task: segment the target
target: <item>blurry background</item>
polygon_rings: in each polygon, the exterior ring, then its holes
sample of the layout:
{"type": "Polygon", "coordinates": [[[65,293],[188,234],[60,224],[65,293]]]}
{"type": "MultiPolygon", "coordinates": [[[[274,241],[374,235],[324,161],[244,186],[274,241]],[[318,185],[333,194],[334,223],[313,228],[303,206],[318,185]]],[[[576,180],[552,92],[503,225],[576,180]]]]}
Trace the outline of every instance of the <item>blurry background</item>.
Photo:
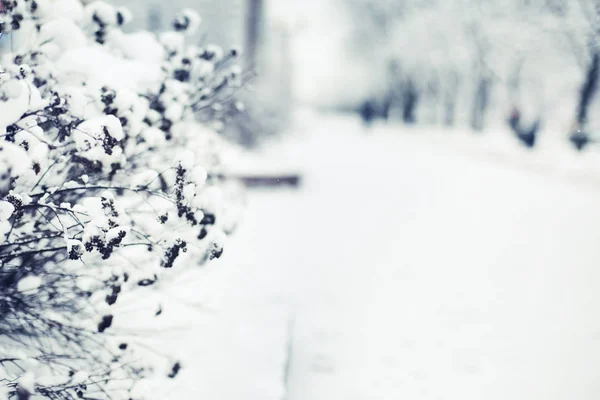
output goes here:
{"type": "Polygon", "coordinates": [[[158,0],[112,0],[113,4],[126,6],[132,11],[135,18],[129,29],[147,29],[151,31],[163,30],[169,27],[172,20],[178,11],[184,8],[191,8],[200,12],[203,20],[202,28],[196,36],[198,44],[215,44],[226,49],[233,48],[243,50],[246,70],[253,72],[255,76],[238,96],[247,102],[249,118],[245,118],[233,124],[227,133],[235,140],[249,146],[255,146],[258,136],[270,136],[283,129],[289,118],[292,99],[290,29],[279,18],[271,18],[269,5],[263,0],[175,0],[166,2],[158,0]]]}
{"type": "Polygon", "coordinates": [[[204,17],[204,29],[198,41],[245,48],[251,64],[262,78],[255,81],[265,108],[285,119],[292,97],[298,104],[341,111],[360,111],[372,103],[376,116],[412,124],[463,127],[478,131],[506,126],[507,118],[518,112],[521,121],[512,128],[515,134],[526,134],[537,120],[541,128],[535,134],[568,137],[579,129],[592,132],[599,126],[594,110],[598,110],[592,89],[588,99],[582,99],[581,92],[590,74],[597,51],[596,34],[599,26],[594,0],[501,0],[493,1],[465,0],[448,2],[437,0],[318,0],[294,1],[257,0],[183,0],[165,1],[114,0],[133,9],[136,19],[134,28],[143,27],[153,30],[167,25],[178,8],[189,7],[199,9],[204,17]]]}

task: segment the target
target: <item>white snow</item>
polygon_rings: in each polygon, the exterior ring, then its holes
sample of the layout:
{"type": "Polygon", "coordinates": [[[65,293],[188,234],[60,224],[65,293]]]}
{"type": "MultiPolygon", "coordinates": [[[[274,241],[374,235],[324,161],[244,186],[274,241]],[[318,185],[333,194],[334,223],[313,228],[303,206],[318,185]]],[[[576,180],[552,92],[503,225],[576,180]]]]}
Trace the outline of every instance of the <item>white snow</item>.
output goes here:
{"type": "Polygon", "coordinates": [[[196,10],[188,8],[182,10],[181,16],[188,20],[188,27],[185,31],[187,35],[193,35],[198,29],[202,21],[201,17],[196,10]]]}
{"type": "Polygon", "coordinates": [[[6,201],[0,200],[0,222],[3,221],[7,221],[14,211],[14,206],[10,203],[6,201]]]}
{"type": "Polygon", "coordinates": [[[37,291],[43,282],[42,278],[38,276],[34,276],[30,275],[23,278],[17,283],[17,290],[22,293],[33,293],[37,291]]]}
{"type": "Polygon", "coordinates": [[[58,46],[61,52],[63,51],[85,47],[86,43],[86,38],[84,34],[78,26],[72,19],[64,18],[57,18],[59,19],[54,19],[42,25],[40,29],[39,38],[39,43],[52,42],[52,44],[58,46]]]}
{"type": "Polygon", "coordinates": [[[87,372],[83,371],[79,371],[73,375],[71,382],[74,386],[75,385],[86,382],[89,378],[89,374],[87,372]]]}
{"type": "MultiPolygon", "coordinates": [[[[176,393],[187,397],[280,399],[285,388],[287,400],[408,399],[596,399],[600,389],[596,371],[600,370],[600,300],[598,296],[600,249],[597,244],[600,233],[600,179],[590,176],[595,185],[565,179],[558,169],[538,168],[544,159],[506,144],[503,157],[494,156],[481,140],[468,147],[458,134],[453,141],[421,130],[417,133],[396,125],[365,132],[354,118],[303,116],[298,133],[285,143],[274,144],[260,156],[284,167],[303,165],[303,185],[300,191],[253,191],[243,220],[221,259],[202,272],[191,272],[185,279],[189,292],[177,288],[175,297],[190,307],[181,318],[199,325],[187,333],[172,333],[177,340],[162,342],[167,350],[186,355],[176,393]]],[[[583,169],[583,160],[563,157],[563,168],[583,169]]]]}
{"type": "Polygon", "coordinates": [[[117,239],[122,232],[126,234],[127,234],[128,230],[129,230],[128,227],[117,227],[115,228],[109,229],[106,234],[105,239],[108,243],[112,240],[117,239]]]}
{"type": "Polygon", "coordinates": [[[34,393],[35,391],[35,378],[33,374],[31,373],[26,373],[21,376],[18,381],[18,386],[25,391],[30,394],[34,393]]]}
{"type": "Polygon", "coordinates": [[[76,21],[82,20],[84,10],[81,1],[75,0],[35,0],[38,4],[38,13],[46,19],[53,19],[61,17],[76,21]]]}
{"type": "Polygon", "coordinates": [[[148,63],[158,63],[162,61],[164,56],[164,49],[157,41],[155,35],[149,32],[144,31],[129,33],[124,33],[120,31],[112,31],[109,36],[111,43],[118,47],[122,52],[125,57],[134,60],[144,61],[148,63]]]}
{"type": "Polygon", "coordinates": [[[208,175],[208,173],[204,167],[200,166],[195,166],[192,171],[192,175],[197,185],[204,185],[207,179],[208,175]]]}
{"type": "Polygon", "coordinates": [[[19,120],[20,117],[28,110],[30,103],[30,96],[32,91],[24,80],[11,80],[0,86],[0,93],[1,93],[10,99],[1,103],[0,104],[0,113],[3,117],[0,123],[0,132],[2,132],[6,127],[19,120]]]}

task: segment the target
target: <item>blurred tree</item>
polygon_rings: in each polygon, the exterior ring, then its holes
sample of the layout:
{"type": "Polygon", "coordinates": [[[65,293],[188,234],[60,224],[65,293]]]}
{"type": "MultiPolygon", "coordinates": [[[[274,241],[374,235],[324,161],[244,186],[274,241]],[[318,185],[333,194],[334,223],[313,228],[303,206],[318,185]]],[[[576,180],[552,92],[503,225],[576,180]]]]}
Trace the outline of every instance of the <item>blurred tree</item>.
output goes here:
{"type": "MultiPolygon", "coordinates": [[[[524,115],[553,119],[551,126],[563,126],[573,119],[573,106],[583,113],[592,106],[592,96],[586,101],[570,96],[564,93],[576,93],[581,85],[582,78],[590,77],[594,52],[590,51],[590,43],[596,44],[598,20],[596,14],[597,0],[465,0],[449,2],[437,0],[339,0],[347,8],[352,29],[347,49],[372,75],[371,89],[363,92],[376,94],[384,116],[397,117],[405,121],[467,125],[476,130],[483,130],[491,120],[503,120],[507,109],[517,105],[524,115]],[[547,108],[557,111],[548,115],[547,108]]],[[[593,94],[593,84],[586,93],[593,94]]]]}
{"type": "Polygon", "coordinates": [[[259,44],[261,40],[261,29],[264,17],[263,14],[263,0],[247,0],[247,9],[245,43],[245,52],[248,65],[253,68],[257,66],[257,56],[259,44]]]}

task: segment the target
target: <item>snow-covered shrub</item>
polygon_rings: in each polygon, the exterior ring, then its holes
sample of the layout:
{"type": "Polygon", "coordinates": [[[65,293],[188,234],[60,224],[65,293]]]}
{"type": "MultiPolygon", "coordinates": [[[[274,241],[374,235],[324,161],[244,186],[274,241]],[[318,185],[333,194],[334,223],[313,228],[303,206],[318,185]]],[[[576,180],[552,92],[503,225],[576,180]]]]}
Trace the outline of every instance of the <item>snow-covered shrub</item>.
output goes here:
{"type": "MultiPolygon", "coordinates": [[[[116,304],[135,299],[136,291],[152,285],[171,268],[201,264],[222,254],[226,231],[231,228],[227,198],[219,172],[219,163],[228,146],[214,130],[240,106],[230,99],[244,79],[234,61],[239,51],[224,52],[220,47],[187,45],[186,38],[201,24],[198,14],[186,9],[173,21],[172,30],[155,35],[147,32],[124,33],[120,28],[132,18],[128,11],[97,0],[84,6],[79,0],[0,0],[0,32],[12,35],[12,51],[1,53],[0,66],[0,398],[26,399],[39,397],[57,399],[86,398],[142,398],[145,394],[135,392],[135,379],[152,372],[134,342],[122,341],[111,326],[121,317],[116,304]]],[[[169,377],[175,377],[181,367],[174,359],[169,377]]]]}

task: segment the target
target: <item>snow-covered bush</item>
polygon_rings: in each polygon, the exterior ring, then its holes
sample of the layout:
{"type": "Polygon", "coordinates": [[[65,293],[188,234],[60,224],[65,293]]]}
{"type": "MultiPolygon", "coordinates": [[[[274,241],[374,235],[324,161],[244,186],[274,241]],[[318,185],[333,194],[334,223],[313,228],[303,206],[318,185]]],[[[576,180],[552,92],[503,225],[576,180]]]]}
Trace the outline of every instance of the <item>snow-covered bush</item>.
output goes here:
{"type": "MultiPolygon", "coordinates": [[[[0,66],[0,398],[26,399],[39,397],[57,399],[86,398],[143,398],[146,394],[136,391],[135,380],[152,372],[134,342],[123,341],[111,326],[121,317],[115,304],[130,301],[172,268],[200,264],[221,255],[227,230],[232,226],[218,166],[228,146],[214,131],[241,106],[230,99],[244,78],[235,61],[238,51],[224,52],[220,47],[187,45],[186,38],[197,29],[201,18],[194,12],[186,9],[173,21],[172,30],[155,35],[148,32],[125,33],[121,28],[132,18],[128,11],[97,0],[84,6],[79,0],[0,0],[0,32],[11,37],[11,50],[1,53],[0,66]]],[[[182,366],[173,359],[169,377],[175,377],[182,366]]]]}

